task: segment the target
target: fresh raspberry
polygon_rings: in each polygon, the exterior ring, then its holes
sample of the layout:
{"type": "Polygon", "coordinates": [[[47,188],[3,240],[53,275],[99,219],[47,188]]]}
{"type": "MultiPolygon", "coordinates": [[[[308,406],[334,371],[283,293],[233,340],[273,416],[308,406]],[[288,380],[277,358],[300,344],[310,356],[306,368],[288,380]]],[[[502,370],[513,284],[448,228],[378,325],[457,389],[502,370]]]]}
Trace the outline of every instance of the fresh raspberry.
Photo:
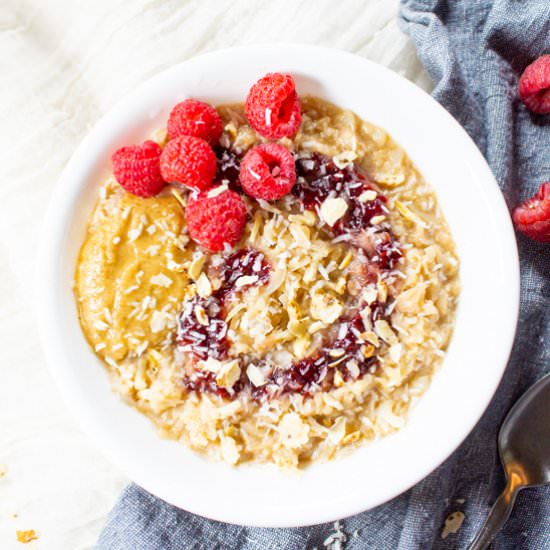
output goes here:
{"type": "Polygon", "coordinates": [[[537,193],[531,198],[525,201],[514,209],[512,217],[517,229],[531,238],[542,243],[550,243],[550,182],[542,183],[537,193]]]}
{"type": "Polygon", "coordinates": [[[186,210],[187,225],[191,238],[206,249],[215,252],[223,250],[225,245],[234,246],[241,237],[245,226],[247,212],[245,204],[241,196],[237,193],[228,189],[214,188],[207,192],[193,193],[189,198],[186,210]]]}
{"type": "Polygon", "coordinates": [[[239,177],[242,188],[249,195],[255,198],[267,200],[275,200],[289,193],[296,182],[296,173],[294,159],[292,155],[284,146],[273,143],[257,145],[248,151],[241,162],[239,177]]]}
{"type": "Polygon", "coordinates": [[[222,120],[216,109],[212,106],[206,103],[192,99],[186,99],[175,106],[170,113],[167,125],[167,133],[169,138],[173,139],[180,136],[189,136],[201,138],[208,142],[212,146],[216,145],[222,133],[222,120]]]}
{"type": "Polygon", "coordinates": [[[161,175],[159,161],[162,150],[158,144],[150,140],[146,140],[141,146],[136,145],[123,147],[119,149],[112,155],[113,169],[115,178],[120,185],[128,192],[144,198],[151,197],[159,193],[166,184],[161,175]]]}
{"type": "Polygon", "coordinates": [[[205,190],[209,188],[216,173],[217,163],[215,153],[205,140],[195,137],[181,136],[168,142],[163,151],[160,160],[160,170],[163,178],[168,182],[175,182],[199,190],[205,190]]]}
{"type": "Polygon", "coordinates": [[[246,117],[253,128],[263,136],[272,139],[279,139],[285,137],[291,137],[298,131],[301,120],[301,105],[295,87],[293,76],[276,73],[270,73],[259,80],[252,86],[246,99],[245,106],[246,117]]]}
{"type": "Polygon", "coordinates": [[[550,113],[550,53],[540,57],[527,67],[520,78],[518,88],[520,98],[531,111],[538,114],[550,113]]]}

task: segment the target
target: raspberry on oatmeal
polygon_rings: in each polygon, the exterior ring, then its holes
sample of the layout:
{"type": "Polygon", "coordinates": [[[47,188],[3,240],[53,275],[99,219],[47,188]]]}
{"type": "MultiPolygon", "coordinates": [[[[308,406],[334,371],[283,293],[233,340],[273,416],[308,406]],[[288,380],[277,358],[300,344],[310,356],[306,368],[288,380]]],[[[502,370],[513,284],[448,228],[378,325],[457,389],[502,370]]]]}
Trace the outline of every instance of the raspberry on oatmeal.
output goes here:
{"type": "Polygon", "coordinates": [[[160,159],[160,170],[163,178],[168,182],[175,182],[192,189],[205,190],[211,187],[217,166],[215,153],[206,141],[198,137],[181,136],[169,141],[163,149],[160,159]]]}
{"type": "Polygon", "coordinates": [[[245,103],[245,110],[247,119],[251,126],[262,136],[273,139],[278,139],[295,135],[299,128],[301,120],[301,105],[296,91],[294,79],[291,75],[276,73],[269,73],[255,83],[250,90],[245,103]]]}
{"type": "Polygon", "coordinates": [[[289,193],[292,189],[296,181],[296,172],[294,159],[291,153],[282,145],[271,143],[255,146],[248,151],[242,160],[240,166],[239,180],[244,191],[252,197],[267,200],[276,200],[289,193]]]}
{"type": "Polygon", "coordinates": [[[246,206],[240,195],[223,185],[219,185],[206,192],[192,194],[189,198],[186,210],[186,217],[189,234],[194,241],[212,252],[221,251],[227,246],[232,247],[238,242],[241,237],[246,220],[246,206]]]}
{"type": "Polygon", "coordinates": [[[167,124],[167,134],[170,139],[182,136],[190,136],[204,139],[212,146],[216,145],[222,133],[222,120],[214,107],[206,103],[193,99],[186,99],[175,106],[171,111],[167,124]]]}
{"type": "Polygon", "coordinates": [[[160,165],[161,147],[153,141],[147,140],[140,146],[129,146],[118,149],[112,156],[113,168],[113,172],[117,181],[125,190],[134,195],[146,198],[157,195],[165,186],[165,182],[162,177],[160,171],[160,165]]]}

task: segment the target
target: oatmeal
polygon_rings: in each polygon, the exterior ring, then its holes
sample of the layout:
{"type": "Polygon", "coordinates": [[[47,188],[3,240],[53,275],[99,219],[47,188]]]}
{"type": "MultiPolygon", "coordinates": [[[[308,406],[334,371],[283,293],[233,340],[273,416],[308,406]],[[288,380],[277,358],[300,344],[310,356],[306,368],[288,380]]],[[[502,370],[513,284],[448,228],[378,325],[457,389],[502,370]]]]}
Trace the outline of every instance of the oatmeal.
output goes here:
{"type": "MultiPolygon", "coordinates": [[[[110,372],[114,390],[151,419],[165,436],[182,441],[195,450],[230,463],[271,462],[284,467],[299,467],[312,461],[330,459],[340,450],[353,447],[403,427],[409,409],[427,388],[441,361],[451,336],[459,291],[457,258],[451,233],[438,207],[436,196],[405,154],[384,131],[319,98],[301,97],[301,122],[295,135],[278,139],[285,152],[268,146],[270,172],[284,179],[280,198],[267,200],[246,195],[241,186],[241,162],[251,169],[253,186],[259,161],[246,153],[267,140],[249,125],[243,105],[218,106],[222,133],[216,135],[217,187],[207,187],[201,196],[212,205],[225,194],[234,202],[225,202],[219,216],[235,214],[225,225],[240,232],[237,243],[213,251],[207,247],[214,237],[200,224],[201,237],[195,237],[185,216],[196,196],[179,185],[146,199],[127,193],[112,176],[102,185],[100,198],[92,215],[76,268],[76,293],[83,332],[110,372]],[[289,169],[277,156],[291,152],[294,166],[289,169]],[[243,227],[240,222],[237,199],[247,207],[243,227]]],[[[163,131],[155,137],[162,148],[167,138],[163,131]]]]}

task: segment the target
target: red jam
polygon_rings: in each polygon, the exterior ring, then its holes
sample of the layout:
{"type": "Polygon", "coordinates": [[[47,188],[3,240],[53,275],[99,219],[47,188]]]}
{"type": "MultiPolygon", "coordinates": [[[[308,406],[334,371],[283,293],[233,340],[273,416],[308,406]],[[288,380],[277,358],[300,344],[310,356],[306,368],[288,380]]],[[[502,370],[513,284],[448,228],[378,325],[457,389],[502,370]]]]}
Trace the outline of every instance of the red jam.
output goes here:
{"type": "MultiPolygon", "coordinates": [[[[274,370],[266,384],[260,387],[251,387],[251,395],[257,399],[267,395],[271,397],[287,393],[300,393],[308,395],[320,390],[328,390],[333,386],[336,372],[339,372],[343,380],[360,378],[369,372],[374,372],[377,365],[377,358],[373,355],[368,353],[368,345],[358,336],[365,331],[363,321],[359,314],[355,314],[351,317],[340,319],[338,323],[338,332],[335,339],[327,340],[318,352],[309,357],[294,362],[287,368],[274,370]],[[347,366],[350,360],[355,364],[355,371],[347,366]]],[[[382,308],[376,301],[371,307],[371,322],[382,317],[382,308]]],[[[247,381],[241,378],[241,385],[247,381]]]]}
{"type": "Polygon", "coordinates": [[[176,344],[181,351],[192,352],[198,359],[205,359],[210,357],[220,360],[226,357],[229,347],[227,336],[228,327],[224,319],[223,304],[219,297],[215,295],[203,299],[197,295],[185,303],[183,311],[178,315],[177,324],[176,344]],[[198,312],[202,308],[208,320],[207,327],[198,321],[198,312]]]}
{"type": "Polygon", "coordinates": [[[241,380],[237,381],[230,390],[219,387],[216,382],[216,377],[214,373],[206,371],[197,371],[191,375],[184,375],[183,382],[186,389],[190,392],[195,391],[199,393],[203,393],[207,392],[213,394],[229,399],[234,398],[242,389],[242,384],[241,380]]]}
{"type": "Polygon", "coordinates": [[[232,149],[217,146],[215,149],[217,160],[217,166],[216,181],[227,184],[231,190],[242,192],[239,180],[240,163],[242,155],[232,149]]]}
{"type": "MultiPolygon", "coordinates": [[[[180,350],[190,352],[200,359],[211,357],[218,359],[226,359],[229,345],[227,338],[227,325],[224,320],[225,314],[225,299],[233,291],[236,280],[242,276],[257,276],[256,285],[268,283],[271,268],[262,253],[251,249],[242,249],[228,256],[221,267],[216,274],[221,280],[221,285],[209,298],[202,298],[197,295],[185,303],[183,311],[178,315],[177,324],[176,344],[180,350]],[[202,311],[205,315],[208,324],[201,324],[202,311]]],[[[251,285],[241,286],[241,290],[245,289],[251,285]]]]}
{"type": "MultiPolygon", "coordinates": [[[[222,268],[221,277],[224,282],[222,285],[223,293],[226,294],[233,290],[236,280],[243,276],[256,276],[257,280],[252,284],[257,285],[265,284],[269,281],[270,273],[270,267],[263,254],[255,250],[249,249],[242,249],[227,257],[227,258],[222,268]]],[[[243,285],[242,290],[248,287],[243,285]]]]}
{"type": "MultiPolygon", "coordinates": [[[[308,209],[317,209],[328,196],[343,197],[348,205],[347,214],[331,229],[335,235],[350,234],[350,246],[357,247],[359,255],[366,255],[365,280],[375,282],[381,273],[393,270],[402,256],[399,244],[393,236],[388,223],[371,224],[374,217],[388,215],[387,198],[377,191],[374,199],[366,201],[358,200],[364,191],[376,190],[373,183],[353,164],[340,169],[330,158],[318,153],[305,153],[296,157],[297,182],[291,193],[308,209]],[[359,237],[368,231],[367,240],[359,237]]],[[[245,373],[246,365],[242,364],[241,378],[230,390],[217,386],[214,373],[198,369],[184,375],[183,382],[188,391],[207,392],[234,399],[239,393],[246,392],[254,399],[272,398],[286,393],[298,393],[309,395],[320,390],[328,390],[335,385],[336,372],[345,381],[358,378],[376,370],[378,360],[369,345],[358,335],[365,331],[361,315],[349,312],[335,323],[336,336],[326,340],[313,355],[292,363],[285,368],[277,367],[268,375],[266,383],[259,387],[253,386],[245,373]]],[[[267,284],[270,276],[270,267],[263,254],[255,250],[242,249],[224,258],[223,264],[212,270],[223,283],[207,300],[196,296],[188,302],[178,317],[176,344],[180,350],[190,352],[199,359],[210,357],[220,360],[229,359],[228,327],[225,321],[225,301],[228,295],[235,291],[235,282],[242,276],[257,276],[254,285],[267,284]],[[201,306],[209,321],[207,327],[200,323],[195,312],[201,306]]],[[[238,192],[242,192],[238,178],[241,155],[233,150],[217,147],[216,152],[218,161],[217,180],[225,183],[238,192]]],[[[375,301],[371,306],[371,322],[386,318],[385,305],[375,301]]],[[[262,361],[255,361],[256,366],[262,366],[262,361]]]]}
{"type": "Polygon", "coordinates": [[[318,153],[301,154],[296,161],[297,182],[292,193],[309,209],[313,209],[321,205],[328,196],[342,197],[348,205],[348,209],[345,215],[334,227],[335,233],[354,232],[369,227],[371,219],[376,216],[385,215],[389,212],[385,205],[387,198],[378,193],[375,199],[363,202],[358,199],[364,191],[375,190],[371,181],[353,165],[348,165],[343,168],[338,168],[330,158],[318,153]]]}

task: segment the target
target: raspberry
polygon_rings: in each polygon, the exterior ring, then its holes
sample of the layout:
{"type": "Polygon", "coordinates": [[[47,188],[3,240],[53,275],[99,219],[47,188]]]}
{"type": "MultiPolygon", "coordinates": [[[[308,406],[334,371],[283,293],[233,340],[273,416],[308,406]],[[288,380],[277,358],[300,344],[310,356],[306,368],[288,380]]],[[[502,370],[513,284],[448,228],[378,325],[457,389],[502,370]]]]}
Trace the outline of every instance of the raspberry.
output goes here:
{"type": "Polygon", "coordinates": [[[216,173],[217,163],[215,153],[205,140],[195,137],[181,136],[169,141],[162,152],[160,163],[160,170],[163,178],[169,182],[174,182],[200,190],[205,190],[209,188],[216,173]]]}
{"type": "Polygon", "coordinates": [[[550,243],[550,182],[542,183],[537,193],[531,198],[525,201],[514,209],[512,217],[517,229],[529,237],[541,243],[550,243]]]}
{"type": "Polygon", "coordinates": [[[528,66],[524,71],[520,78],[518,88],[520,98],[531,111],[538,114],[550,113],[550,53],[540,57],[528,66]]]}
{"type": "Polygon", "coordinates": [[[245,226],[247,212],[245,204],[241,196],[236,192],[218,187],[207,192],[193,193],[189,198],[186,210],[187,225],[191,238],[206,249],[215,252],[223,250],[225,245],[234,246],[241,237],[245,226]]]}
{"type": "Polygon", "coordinates": [[[136,145],[123,147],[119,149],[112,155],[113,169],[115,178],[120,185],[128,192],[144,198],[151,197],[159,193],[165,185],[165,181],[162,178],[160,171],[159,161],[162,151],[159,145],[151,140],[147,140],[140,146],[136,145]]]}
{"type": "Polygon", "coordinates": [[[245,103],[245,112],[250,125],[263,136],[272,139],[279,139],[285,137],[291,137],[298,131],[301,120],[301,107],[292,76],[271,72],[256,82],[250,90],[245,103]]]}
{"type": "Polygon", "coordinates": [[[255,198],[267,200],[275,200],[289,193],[296,182],[296,173],[294,159],[291,153],[281,145],[272,143],[255,146],[247,152],[241,163],[239,177],[243,190],[249,195],[255,198]]]}
{"type": "Polygon", "coordinates": [[[189,136],[201,138],[213,146],[217,143],[222,133],[222,121],[220,116],[214,107],[206,103],[192,99],[186,99],[175,106],[170,113],[167,125],[167,132],[170,140],[180,136],[189,136]]]}

